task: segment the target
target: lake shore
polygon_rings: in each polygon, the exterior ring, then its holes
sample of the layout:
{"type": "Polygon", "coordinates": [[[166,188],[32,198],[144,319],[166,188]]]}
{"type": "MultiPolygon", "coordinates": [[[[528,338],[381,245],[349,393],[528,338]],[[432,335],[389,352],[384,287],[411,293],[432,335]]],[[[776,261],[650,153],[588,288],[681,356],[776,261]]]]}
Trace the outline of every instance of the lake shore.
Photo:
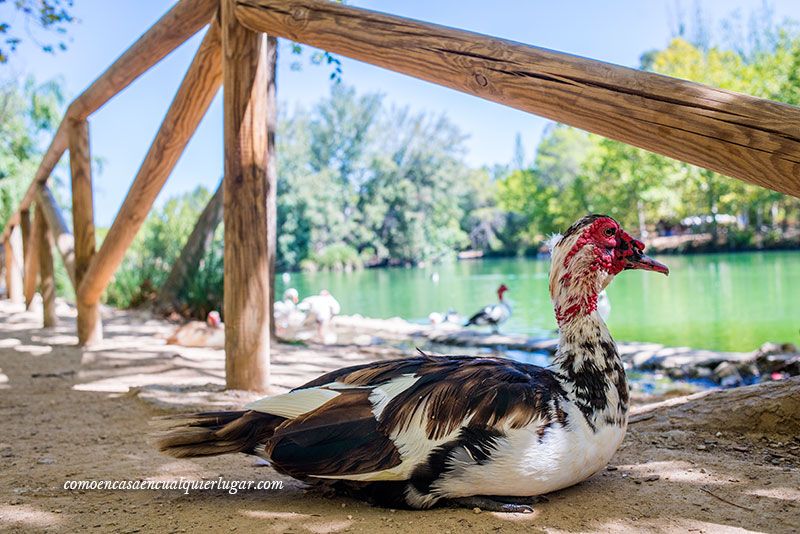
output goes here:
{"type": "MultiPolygon", "coordinates": [[[[151,417],[176,412],[235,409],[263,394],[224,390],[224,351],[168,345],[164,341],[176,326],[139,311],[103,309],[105,341],[88,351],[76,346],[74,309],[59,305],[60,326],[42,329],[40,312],[0,300],[0,406],[4,419],[0,450],[4,463],[4,483],[0,489],[0,524],[19,532],[220,532],[306,533],[395,532],[412,529],[420,534],[455,532],[620,532],[632,529],[670,534],[684,532],[793,531],[798,523],[797,465],[800,461],[797,410],[780,419],[788,390],[798,379],[673,399],[662,404],[642,406],[642,397],[635,396],[627,437],[607,468],[582,483],[553,493],[530,514],[504,514],[444,507],[425,511],[379,509],[343,496],[331,497],[241,455],[177,460],[158,455],[148,441],[151,417]],[[234,494],[221,489],[187,492],[165,489],[130,491],[64,489],[64,482],[78,480],[115,480],[204,481],[221,479],[281,481],[280,491],[242,490],[234,494]],[[752,409],[737,415],[738,397],[751,389],[752,409]],[[778,404],[775,412],[759,402],[762,397],[778,404]],[[706,421],[709,409],[719,416],[706,421]],[[769,418],[751,417],[763,411],[769,418]]],[[[272,393],[279,393],[338,367],[400,356],[401,350],[384,345],[272,345],[272,393]]]]}
{"type": "MultiPolygon", "coordinates": [[[[784,378],[800,374],[800,350],[795,344],[770,342],[749,352],[727,352],[685,347],[669,347],[656,343],[617,341],[618,350],[628,370],[655,372],[662,372],[674,380],[701,380],[727,387],[739,386],[747,383],[784,378]]],[[[558,347],[557,332],[553,332],[553,337],[537,338],[511,333],[492,333],[485,330],[466,329],[459,325],[450,323],[432,324],[417,324],[399,318],[377,319],[353,315],[334,317],[333,326],[339,339],[345,344],[376,345],[386,344],[395,345],[400,341],[406,341],[407,346],[418,346],[424,350],[428,345],[454,353],[463,348],[480,348],[496,352],[515,351],[553,355],[558,347]]],[[[313,332],[306,330],[299,333],[299,339],[311,339],[313,332]]]]}

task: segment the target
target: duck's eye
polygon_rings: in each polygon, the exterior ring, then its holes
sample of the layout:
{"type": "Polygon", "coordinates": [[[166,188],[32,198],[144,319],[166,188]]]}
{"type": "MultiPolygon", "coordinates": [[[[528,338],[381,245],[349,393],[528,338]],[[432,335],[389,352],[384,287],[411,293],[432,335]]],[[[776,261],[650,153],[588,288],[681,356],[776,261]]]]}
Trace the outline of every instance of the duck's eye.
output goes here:
{"type": "Polygon", "coordinates": [[[603,233],[606,237],[610,237],[614,236],[616,232],[615,228],[611,227],[607,227],[603,232],[603,233]]]}

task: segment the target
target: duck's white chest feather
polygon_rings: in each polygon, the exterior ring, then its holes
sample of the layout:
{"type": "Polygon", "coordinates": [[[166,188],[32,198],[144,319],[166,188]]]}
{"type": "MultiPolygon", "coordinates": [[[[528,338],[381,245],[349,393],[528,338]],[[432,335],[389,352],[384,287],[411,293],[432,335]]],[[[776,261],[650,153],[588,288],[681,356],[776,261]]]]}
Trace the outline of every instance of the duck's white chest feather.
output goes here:
{"type": "Polygon", "coordinates": [[[496,448],[487,462],[480,465],[468,462],[453,465],[450,471],[436,483],[436,490],[452,497],[473,495],[477,493],[488,495],[532,496],[554,491],[580,482],[605,467],[623,440],[627,425],[603,425],[592,431],[577,406],[570,405],[567,409],[569,423],[566,427],[551,426],[541,439],[539,433],[539,425],[530,425],[524,428],[508,430],[505,437],[498,441],[496,448]]]}

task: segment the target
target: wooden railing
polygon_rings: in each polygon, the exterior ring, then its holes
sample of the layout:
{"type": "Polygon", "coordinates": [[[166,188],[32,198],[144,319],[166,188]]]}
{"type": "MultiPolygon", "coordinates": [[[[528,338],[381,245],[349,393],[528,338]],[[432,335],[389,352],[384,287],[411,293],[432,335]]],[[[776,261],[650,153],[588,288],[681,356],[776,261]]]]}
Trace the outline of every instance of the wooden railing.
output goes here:
{"type": "MultiPolygon", "coordinates": [[[[98,307],[99,295],[94,300],[81,298],[80,282],[91,277],[90,267],[94,264],[108,264],[105,259],[95,254],[90,151],[87,117],[209,22],[218,8],[218,0],[181,0],[120,57],[78,97],[71,103],[18,209],[7,222],[2,238],[12,257],[25,257],[25,263],[31,266],[39,262],[36,252],[17,253],[15,244],[9,238],[15,227],[25,228],[30,225],[29,207],[38,196],[45,199],[42,205],[49,230],[56,235],[56,241],[78,297],[78,335],[80,344],[90,344],[102,338],[98,307]],[[72,178],[73,227],[76,235],[72,238],[50,192],[42,189],[66,148],[70,150],[70,162],[72,178]]],[[[23,268],[12,263],[11,269],[7,269],[7,277],[16,280],[17,272],[23,268]]],[[[27,287],[35,286],[35,271],[27,265],[24,271],[32,275],[27,287]]],[[[9,296],[18,299],[15,282],[9,286],[9,296]]],[[[33,240],[23,240],[23,249],[32,249],[33,240]]],[[[114,226],[122,227],[122,220],[117,219],[114,226]]],[[[151,205],[142,206],[146,213],[150,209],[151,205]]],[[[141,223],[131,230],[136,233],[141,223]]],[[[52,283],[42,279],[43,285],[52,283]]],[[[220,48],[217,38],[217,56],[220,48]]],[[[46,302],[46,308],[53,303],[46,302]]]]}
{"type": "Polygon", "coordinates": [[[55,243],[75,286],[78,304],[78,338],[83,345],[102,339],[98,308],[100,298],[220,85],[224,85],[225,175],[224,181],[226,370],[228,387],[266,390],[269,380],[269,314],[274,263],[275,201],[273,145],[275,36],[287,38],[527,111],[731,176],[767,188],[800,197],[800,108],[733,92],[459,30],[318,0],[181,0],[70,105],[22,201],[4,229],[8,296],[30,302],[39,275],[45,302],[45,325],[54,322],[51,242],[55,243]],[[88,116],[206,24],[211,24],[100,250],[95,252],[88,116]],[[45,183],[64,151],[70,149],[74,236],[70,233],[45,183]],[[36,217],[31,229],[30,206],[36,200],[36,217]]]}

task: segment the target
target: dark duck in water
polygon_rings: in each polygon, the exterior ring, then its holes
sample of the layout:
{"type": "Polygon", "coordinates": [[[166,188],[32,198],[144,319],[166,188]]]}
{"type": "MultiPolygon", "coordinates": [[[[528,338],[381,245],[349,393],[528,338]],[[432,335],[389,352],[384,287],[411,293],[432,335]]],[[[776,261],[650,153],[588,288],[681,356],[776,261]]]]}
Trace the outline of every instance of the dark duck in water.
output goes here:
{"type": "Polygon", "coordinates": [[[668,269],[643,254],[643,244],[625,233],[611,217],[592,215],[575,222],[564,234],[551,239],[552,261],[550,291],[562,337],[552,366],[547,369],[498,357],[438,356],[425,355],[344,368],[322,376],[286,394],[257,400],[240,411],[192,414],[163,418],[156,445],[162,452],[178,458],[241,452],[265,458],[277,470],[310,483],[322,483],[381,505],[428,508],[440,501],[498,511],[530,511],[531,497],[576,484],[605,466],[624,438],[628,415],[628,386],[617,348],[597,310],[597,295],[624,269],[644,269],[668,274],[668,269]]]}
{"type": "Polygon", "coordinates": [[[507,321],[511,315],[511,308],[504,300],[504,293],[509,289],[503,284],[497,289],[498,302],[494,304],[486,306],[472,316],[464,325],[466,327],[472,325],[491,325],[493,333],[499,333],[499,325],[507,321]]]}

